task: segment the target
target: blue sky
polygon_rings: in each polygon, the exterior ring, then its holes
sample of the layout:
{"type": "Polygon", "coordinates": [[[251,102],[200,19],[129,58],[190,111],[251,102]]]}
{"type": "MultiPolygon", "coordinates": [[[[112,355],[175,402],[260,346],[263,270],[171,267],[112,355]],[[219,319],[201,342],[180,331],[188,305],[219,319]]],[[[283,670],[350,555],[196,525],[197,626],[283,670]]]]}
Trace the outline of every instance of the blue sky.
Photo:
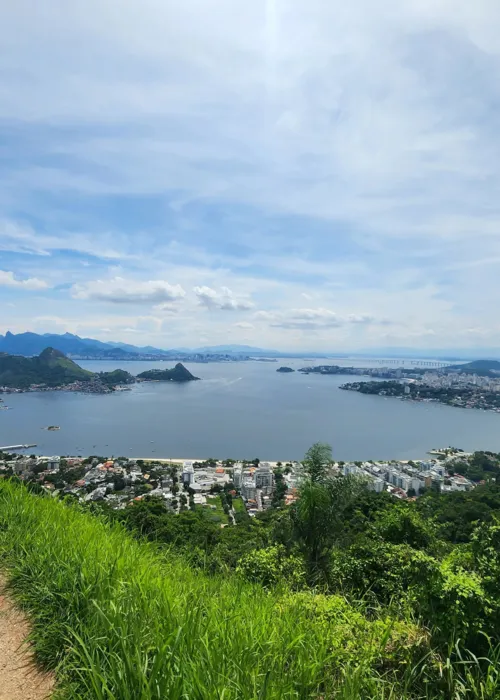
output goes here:
{"type": "Polygon", "coordinates": [[[348,4],[334,0],[184,0],[120,0],[46,0],[38,6],[27,0],[17,0],[1,9],[2,47],[0,86],[0,331],[74,332],[84,336],[171,347],[241,342],[282,349],[347,350],[382,346],[435,347],[500,347],[498,303],[500,296],[500,3],[496,0],[351,0],[348,4]]]}

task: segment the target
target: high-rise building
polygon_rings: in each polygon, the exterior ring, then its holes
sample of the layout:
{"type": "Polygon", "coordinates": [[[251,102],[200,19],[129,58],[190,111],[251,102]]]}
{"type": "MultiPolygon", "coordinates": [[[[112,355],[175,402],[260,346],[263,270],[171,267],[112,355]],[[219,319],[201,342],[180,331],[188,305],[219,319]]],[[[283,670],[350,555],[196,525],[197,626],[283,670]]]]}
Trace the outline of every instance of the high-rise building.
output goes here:
{"type": "Polygon", "coordinates": [[[236,489],[241,489],[243,478],[242,468],[240,467],[235,467],[233,475],[233,482],[236,489]]]}
{"type": "Polygon", "coordinates": [[[194,480],[194,469],[192,465],[186,465],[183,467],[182,478],[182,483],[188,485],[190,485],[194,480]]]}
{"type": "Polygon", "coordinates": [[[265,464],[259,466],[255,471],[254,478],[255,476],[255,484],[256,488],[271,488],[273,484],[273,475],[271,471],[270,466],[265,464]]]}
{"type": "Polygon", "coordinates": [[[254,481],[251,479],[245,479],[242,484],[241,491],[242,495],[245,500],[254,499],[256,498],[257,489],[256,489],[254,481]]]}

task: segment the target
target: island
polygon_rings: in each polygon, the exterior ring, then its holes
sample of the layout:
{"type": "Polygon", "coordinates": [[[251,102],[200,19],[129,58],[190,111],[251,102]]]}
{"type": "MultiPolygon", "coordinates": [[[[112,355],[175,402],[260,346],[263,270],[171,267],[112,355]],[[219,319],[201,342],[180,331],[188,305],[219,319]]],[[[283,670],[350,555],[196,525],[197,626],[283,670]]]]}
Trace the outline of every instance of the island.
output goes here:
{"type": "Polygon", "coordinates": [[[48,346],[36,357],[27,357],[0,353],[0,391],[34,391],[62,389],[87,393],[112,393],[118,385],[134,383],[135,379],[132,375],[123,370],[95,373],[82,368],[58,350],[48,346]]]}
{"type": "Polygon", "coordinates": [[[319,365],[321,366],[306,367],[300,368],[298,371],[304,374],[316,374],[329,375],[346,374],[350,374],[361,373],[352,367],[342,367],[335,365],[319,365]]]}
{"type": "Polygon", "coordinates": [[[280,373],[291,373],[296,371],[292,368],[284,366],[281,367],[276,370],[276,371],[280,373]]]}
{"type": "Polygon", "coordinates": [[[148,370],[137,375],[137,379],[145,381],[168,381],[179,382],[196,381],[200,379],[192,374],[182,363],[177,363],[174,368],[163,370],[156,369],[148,370]]]}

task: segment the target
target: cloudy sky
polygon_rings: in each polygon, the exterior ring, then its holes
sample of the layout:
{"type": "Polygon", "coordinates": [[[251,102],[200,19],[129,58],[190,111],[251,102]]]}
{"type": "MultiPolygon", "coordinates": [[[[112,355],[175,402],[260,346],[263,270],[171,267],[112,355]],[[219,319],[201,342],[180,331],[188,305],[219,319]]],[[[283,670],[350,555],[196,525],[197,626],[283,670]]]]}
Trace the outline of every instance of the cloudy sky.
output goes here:
{"type": "Polygon", "coordinates": [[[2,59],[0,73],[0,331],[75,332],[79,335],[166,347],[243,343],[282,349],[339,350],[389,346],[428,348],[500,346],[500,8],[499,0],[225,0],[18,0],[4,3],[0,12],[2,59]]]}

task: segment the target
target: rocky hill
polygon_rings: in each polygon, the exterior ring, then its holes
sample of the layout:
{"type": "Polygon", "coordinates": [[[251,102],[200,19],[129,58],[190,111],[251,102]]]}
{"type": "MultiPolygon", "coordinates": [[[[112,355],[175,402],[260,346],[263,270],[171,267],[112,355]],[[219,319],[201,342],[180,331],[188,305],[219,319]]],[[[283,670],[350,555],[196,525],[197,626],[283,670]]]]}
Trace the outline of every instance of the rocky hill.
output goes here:
{"type": "Polygon", "coordinates": [[[199,378],[194,376],[182,363],[177,363],[174,368],[163,370],[149,370],[141,373],[136,377],[139,379],[151,381],[165,381],[184,382],[188,381],[199,380],[199,378]]]}

